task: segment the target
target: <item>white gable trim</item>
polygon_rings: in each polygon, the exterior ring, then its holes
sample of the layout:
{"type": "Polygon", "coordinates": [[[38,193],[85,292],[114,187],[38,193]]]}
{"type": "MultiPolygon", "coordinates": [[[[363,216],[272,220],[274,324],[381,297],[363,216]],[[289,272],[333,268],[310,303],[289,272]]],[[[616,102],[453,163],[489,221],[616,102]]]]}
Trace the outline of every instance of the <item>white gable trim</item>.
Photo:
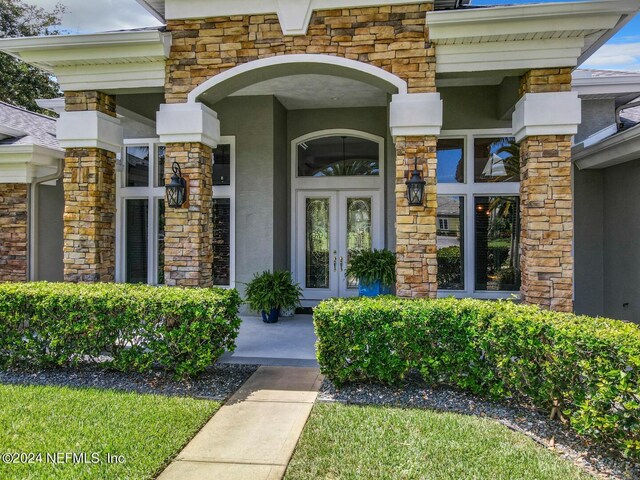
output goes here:
{"type": "Polygon", "coordinates": [[[313,0],[191,0],[187,2],[180,0],[165,0],[165,20],[190,19],[212,17],[241,15],[278,14],[284,35],[305,35],[313,11],[348,8],[401,5],[419,3],[432,3],[432,0],[313,0]]]}
{"type": "Polygon", "coordinates": [[[636,126],[628,130],[624,131],[586,148],[582,144],[574,147],[572,151],[572,156],[575,163],[580,170],[587,169],[600,169],[620,164],[640,158],[640,126],[636,126]]]}
{"type": "Polygon", "coordinates": [[[31,145],[4,145],[0,146],[0,183],[30,183],[36,179],[56,172],[64,156],[63,150],[57,150],[30,144],[31,145]]]}
{"type": "Polygon", "coordinates": [[[235,77],[269,67],[284,65],[305,64],[328,65],[367,74],[381,80],[397,89],[397,93],[406,94],[408,89],[405,81],[381,68],[361,62],[331,55],[313,54],[292,54],[265,58],[242,64],[232,68],[209,79],[191,91],[188,96],[188,103],[196,103],[201,95],[221,84],[235,77]]]}
{"type": "Polygon", "coordinates": [[[171,34],[157,30],[147,31],[117,32],[92,34],[15,38],[0,39],[0,50],[49,72],[55,75],[62,89],[67,91],[86,90],[97,90],[116,93],[121,93],[128,90],[163,91],[165,79],[165,62],[169,56],[171,45],[171,34]]]}
{"type": "Polygon", "coordinates": [[[590,2],[553,3],[493,7],[489,8],[435,11],[426,13],[430,39],[436,46],[437,72],[444,73],[504,70],[527,70],[533,68],[569,67],[578,65],[632,17],[639,9],[637,0],[601,0],[590,2]]]}

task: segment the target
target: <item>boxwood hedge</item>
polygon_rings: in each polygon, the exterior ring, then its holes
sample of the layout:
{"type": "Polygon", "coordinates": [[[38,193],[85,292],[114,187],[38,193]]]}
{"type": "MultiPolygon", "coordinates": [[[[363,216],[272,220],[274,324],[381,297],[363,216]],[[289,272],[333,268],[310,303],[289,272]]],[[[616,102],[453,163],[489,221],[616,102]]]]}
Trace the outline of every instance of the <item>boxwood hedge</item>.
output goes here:
{"type": "Polygon", "coordinates": [[[0,283],[0,367],[27,365],[39,367],[65,366],[82,362],[94,362],[123,371],[148,371],[155,365],[181,376],[197,375],[210,365],[226,350],[233,350],[240,325],[238,310],[241,300],[236,290],[208,289],[189,289],[118,284],[43,283],[0,283]]]}
{"type": "Polygon", "coordinates": [[[510,398],[550,411],[555,410],[578,433],[636,458],[640,458],[640,329],[637,325],[620,321],[553,312],[505,301],[495,302],[466,299],[410,300],[382,297],[375,299],[328,300],[320,304],[314,311],[315,328],[318,338],[318,357],[322,372],[336,383],[356,381],[398,382],[412,369],[418,370],[429,383],[451,385],[477,394],[500,398],[510,398]]]}

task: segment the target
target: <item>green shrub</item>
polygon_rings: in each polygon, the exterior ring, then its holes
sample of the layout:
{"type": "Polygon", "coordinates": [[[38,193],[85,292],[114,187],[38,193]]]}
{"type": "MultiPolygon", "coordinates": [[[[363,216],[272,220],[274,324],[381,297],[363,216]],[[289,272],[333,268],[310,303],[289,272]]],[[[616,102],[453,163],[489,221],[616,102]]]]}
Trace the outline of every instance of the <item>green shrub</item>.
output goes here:
{"type": "Polygon", "coordinates": [[[179,376],[191,376],[201,372],[227,350],[233,350],[240,325],[238,310],[241,300],[236,290],[208,289],[189,289],[118,284],[22,283],[2,283],[0,287],[0,367],[27,365],[40,367],[63,366],[85,362],[97,362],[105,355],[111,358],[101,364],[123,371],[147,371],[156,365],[179,376]]]}
{"type": "Polygon", "coordinates": [[[477,394],[500,398],[511,398],[550,411],[555,403],[574,431],[640,459],[640,329],[637,325],[620,321],[553,312],[505,301],[493,302],[467,299],[409,300],[385,297],[324,301],[314,310],[314,319],[318,342],[318,358],[322,372],[335,382],[363,381],[398,382],[412,369],[419,370],[429,383],[451,385],[477,394]]]}

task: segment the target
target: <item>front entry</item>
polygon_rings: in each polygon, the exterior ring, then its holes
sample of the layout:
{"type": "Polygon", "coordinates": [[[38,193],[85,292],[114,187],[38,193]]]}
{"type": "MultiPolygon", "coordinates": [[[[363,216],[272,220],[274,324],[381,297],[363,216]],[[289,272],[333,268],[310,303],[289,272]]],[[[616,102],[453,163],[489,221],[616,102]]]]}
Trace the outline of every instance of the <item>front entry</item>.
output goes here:
{"type": "Polygon", "coordinates": [[[383,229],[380,223],[381,203],[380,192],[372,190],[345,191],[335,190],[305,190],[297,192],[296,264],[298,269],[296,277],[302,286],[305,300],[320,300],[333,297],[342,297],[358,295],[358,283],[357,279],[347,277],[346,272],[350,257],[358,251],[383,248],[383,229]]]}

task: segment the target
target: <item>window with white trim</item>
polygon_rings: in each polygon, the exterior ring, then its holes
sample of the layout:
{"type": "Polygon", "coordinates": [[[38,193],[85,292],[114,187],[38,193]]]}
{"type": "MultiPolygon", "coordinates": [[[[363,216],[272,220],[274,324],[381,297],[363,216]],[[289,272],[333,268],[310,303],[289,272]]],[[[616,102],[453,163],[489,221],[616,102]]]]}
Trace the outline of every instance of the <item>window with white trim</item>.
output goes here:
{"type": "Polygon", "coordinates": [[[126,140],[118,165],[116,195],[117,207],[116,220],[117,224],[116,247],[116,277],[118,281],[129,283],[164,284],[164,161],[165,147],[158,143],[157,139],[126,140]]]}
{"type": "Polygon", "coordinates": [[[519,165],[518,150],[509,131],[499,130],[480,131],[445,131],[439,139],[437,149],[437,179],[438,207],[437,212],[438,280],[440,295],[469,296],[484,298],[510,297],[520,289],[519,256],[520,252],[519,237],[520,230],[519,207],[519,165]]]}
{"type": "Polygon", "coordinates": [[[213,261],[212,270],[213,286],[234,288],[235,282],[235,137],[222,137],[220,143],[213,151],[213,189],[212,212],[213,234],[213,261]]]}
{"type": "MultiPolygon", "coordinates": [[[[164,285],[164,241],[165,151],[165,146],[159,143],[157,139],[126,140],[117,171],[117,217],[116,254],[117,258],[116,277],[119,282],[164,285]]],[[[213,234],[213,282],[215,286],[233,287],[235,283],[235,138],[223,137],[219,146],[213,151],[212,160],[213,165],[212,210],[213,234]]]]}

